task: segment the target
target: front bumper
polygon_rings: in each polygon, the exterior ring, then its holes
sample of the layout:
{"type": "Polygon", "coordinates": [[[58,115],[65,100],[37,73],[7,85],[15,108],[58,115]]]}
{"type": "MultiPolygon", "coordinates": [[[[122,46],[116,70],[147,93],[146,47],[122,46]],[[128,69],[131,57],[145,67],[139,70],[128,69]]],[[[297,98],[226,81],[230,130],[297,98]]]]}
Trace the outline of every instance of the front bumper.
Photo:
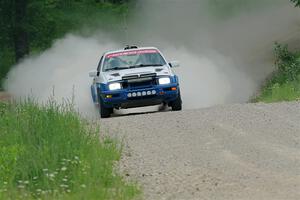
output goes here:
{"type": "Polygon", "coordinates": [[[116,91],[99,91],[100,97],[102,101],[104,107],[111,108],[130,108],[148,106],[154,105],[158,105],[162,103],[168,103],[172,101],[176,100],[179,94],[179,87],[178,83],[174,83],[166,85],[158,85],[150,87],[138,89],[124,89],[116,91]]]}

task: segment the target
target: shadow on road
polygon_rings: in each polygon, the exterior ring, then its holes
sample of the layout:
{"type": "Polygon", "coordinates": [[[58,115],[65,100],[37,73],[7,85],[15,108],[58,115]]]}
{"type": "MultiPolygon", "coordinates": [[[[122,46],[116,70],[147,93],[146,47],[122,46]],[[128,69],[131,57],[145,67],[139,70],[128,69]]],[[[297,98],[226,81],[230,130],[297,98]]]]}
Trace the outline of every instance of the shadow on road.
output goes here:
{"type": "Polygon", "coordinates": [[[111,118],[122,117],[130,116],[139,115],[151,114],[161,112],[167,112],[171,110],[167,107],[161,106],[149,106],[151,107],[136,108],[120,110],[114,110],[114,114],[111,115],[111,118]]]}

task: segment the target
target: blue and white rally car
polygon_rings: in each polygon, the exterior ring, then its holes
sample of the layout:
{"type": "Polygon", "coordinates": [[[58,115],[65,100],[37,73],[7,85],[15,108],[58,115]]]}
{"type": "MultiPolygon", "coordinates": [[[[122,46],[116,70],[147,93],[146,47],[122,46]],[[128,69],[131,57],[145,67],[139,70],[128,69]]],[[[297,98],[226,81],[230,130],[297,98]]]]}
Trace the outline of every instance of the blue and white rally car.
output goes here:
{"type": "Polygon", "coordinates": [[[180,92],[178,77],[173,73],[172,68],[180,65],[176,61],[168,63],[164,57],[158,49],[153,47],[139,48],[135,46],[128,46],[123,50],[114,51],[105,53],[101,58],[96,71],[89,72],[89,76],[93,78],[93,83],[91,87],[92,97],[95,104],[99,106],[99,109],[101,118],[107,118],[113,113],[113,109],[121,109],[157,105],[163,104],[171,107],[173,111],[178,111],[182,109],[182,102],[180,92]]]}

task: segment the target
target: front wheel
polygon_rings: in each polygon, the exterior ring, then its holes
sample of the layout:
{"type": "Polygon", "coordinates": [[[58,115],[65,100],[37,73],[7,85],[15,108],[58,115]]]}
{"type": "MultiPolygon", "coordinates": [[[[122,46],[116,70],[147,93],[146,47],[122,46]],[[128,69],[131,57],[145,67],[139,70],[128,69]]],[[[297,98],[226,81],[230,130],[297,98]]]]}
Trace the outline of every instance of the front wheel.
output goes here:
{"type": "Polygon", "coordinates": [[[104,107],[101,99],[100,98],[99,105],[99,109],[100,117],[103,118],[109,118],[110,116],[113,112],[113,108],[108,108],[104,107]]]}
{"type": "Polygon", "coordinates": [[[182,109],[182,101],[180,93],[179,92],[177,99],[172,102],[171,103],[171,107],[173,111],[181,111],[182,109]]]}

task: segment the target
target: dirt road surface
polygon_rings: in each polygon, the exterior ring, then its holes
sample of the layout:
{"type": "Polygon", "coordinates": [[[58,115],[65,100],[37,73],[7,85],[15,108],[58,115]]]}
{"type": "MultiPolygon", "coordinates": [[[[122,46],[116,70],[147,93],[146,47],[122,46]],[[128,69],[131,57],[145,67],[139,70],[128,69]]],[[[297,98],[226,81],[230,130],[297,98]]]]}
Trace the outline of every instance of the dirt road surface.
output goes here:
{"type": "Polygon", "coordinates": [[[11,97],[8,93],[4,92],[1,92],[0,90],[0,101],[7,101],[11,99],[11,97]]]}
{"type": "Polygon", "coordinates": [[[120,168],[131,180],[137,180],[142,186],[145,200],[158,200],[162,199],[179,200],[197,200],[213,199],[220,200],[251,199],[256,200],[260,199],[275,200],[300,200],[300,102],[292,103],[228,105],[196,110],[187,110],[180,112],[164,112],[116,117],[100,121],[103,131],[124,140],[125,148],[120,168]]]}

